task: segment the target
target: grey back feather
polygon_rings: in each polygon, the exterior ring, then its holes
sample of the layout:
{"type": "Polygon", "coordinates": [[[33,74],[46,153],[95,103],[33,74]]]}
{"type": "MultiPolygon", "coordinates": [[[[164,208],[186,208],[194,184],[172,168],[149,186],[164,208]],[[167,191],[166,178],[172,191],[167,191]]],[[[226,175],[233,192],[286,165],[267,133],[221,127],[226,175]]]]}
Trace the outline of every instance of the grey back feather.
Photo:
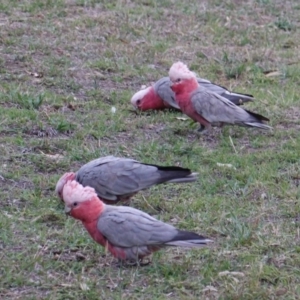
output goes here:
{"type": "Polygon", "coordinates": [[[224,87],[221,86],[213,83],[208,80],[200,78],[196,78],[200,86],[210,91],[218,94],[224,97],[232,102],[237,105],[240,105],[246,102],[253,101],[254,97],[251,95],[247,94],[237,93],[231,92],[224,87]]]}
{"type": "Polygon", "coordinates": [[[154,184],[159,178],[159,174],[156,172],[157,168],[152,166],[144,165],[132,159],[120,158],[112,156],[107,156],[109,157],[100,158],[93,160],[80,168],[77,173],[76,180],[85,186],[91,186],[95,189],[99,197],[109,200],[117,200],[117,195],[123,195],[132,194],[140,190],[148,187],[154,184]]]}
{"type": "MultiPolygon", "coordinates": [[[[206,79],[200,78],[196,78],[200,86],[201,87],[218,94],[228,99],[236,105],[240,105],[246,102],[251,101],[254,99],[252,95],[243,94],[230,92],[225,88],[221,86],[217,85],[206,79]]],[[[157,81],[154,85],[154,89],[161,99],[166,102],[171,106],[177,109],[180,109],[175,99],[175,93],[171,90],[170,86],[171,82],[169,77],[163,77],[157,81]]]]}
{"type": "Polygon", "coordinates": [[[127,248],[138,246],[155,245],[160,245],[172,240],[176,235],[178,231],[176,228],[171,225],[162,222],[139,210],[130,207],[106,205],[104,210],[99,219],[97,225],[98,230],[115,246],[127,248]]]}
{"type": "Polygon", "coordinates": [[[171,106],[177,109],[180,109],[179,106],[175,100],[175,95],[173,91],[171,90],[170,85],[171,81],[170,81],[169,77],[164,77],[160,79],[154,84],[154,89],[159,96],[163,101],[168,103],[171,106]]]}
{"type": "Polygon", "coordinates": [[[120,200],[119,197],[123,198],[130,197],[140,190],[148,188],[153,185],[165,182],[188,182],[195,181],[197,178],[196,173],[191,174],[191,170],[177,167],[162,167],[144,164],[132,159],[126,158],[121,158],[112,156],[108,156],[93,160],[80,168],[76,174],[76,180],[84,186],[89,186],[94,188],[101,199],[113,201],[120,200]]]}
{"type": "Polygon", "coordinates": [[[229,100],[223,97],[216,93],[210,91],[200,86],[198,89],[191,93],[191,101],[193,106],[196,111],[208,121],[213,124],[215,123],[222,122],[230,124],[248,125],[244,123],[261,123],[261,121],[256,118],[240,107],[236,105],[229,100]]]}

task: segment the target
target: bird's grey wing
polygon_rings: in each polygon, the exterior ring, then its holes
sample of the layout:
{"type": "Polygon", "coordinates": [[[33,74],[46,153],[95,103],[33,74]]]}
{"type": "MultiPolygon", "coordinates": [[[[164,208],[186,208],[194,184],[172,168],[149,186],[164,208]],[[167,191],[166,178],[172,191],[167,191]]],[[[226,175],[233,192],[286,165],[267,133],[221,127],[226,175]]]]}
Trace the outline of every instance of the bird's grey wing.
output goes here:
{"type": "Polygon", "coordinates": [[[197,78],[197,80],[200,86],[218,94],[221,94],[227,91],[229,91],[228,90],[221,86],[217,85],[206,79],[201,78],[197,78]]]}
{"type": "Polygon", "coordinates": [[[106,157],[101,157],[93,160],[87,163],[80,168],[80,170],[84,169],[88,169],[97,165],[101,165],[102,164],[117,161],[121,159],[119,157],[111,156],[104,156],[106,157]]]}
{"type": "Polygon", "coordinates": [[[94,188],[100,198],[111,200],[118,200],[114,193],[111,192],[107,187],[112,179],[113,179],[114,175],[107,166],[108,164],[118,162],[120,158],[112,156],[107,156],[105,157],[101,157],[97,159],[91,161],[84,165],[77,171],[76,176],[76,180],[84,186],[89,186],[94,188]]]}
{"type": "Polygon", "coordinates": [[[98,221],[97,226],[98,230],[114,245],[120,247],[128,248],[137,246],[141,246],[161,244],[172,240],[179,231],[171,225],[162,222],[139,210],[130,207],[118,206],[120,207],[106,205],[104,212],[101,215],[98,221]]]}
{"type": "Polygon", "coordinates": [[[178,105],[175,100],[175,95],[173,91],[172,91],[170,87],[170,82],[171,84],[169,77],[163,77],[154,84],[154,88],[157,93],[161,99],[165,102],[166,102],[171,106],[177,109],[180,109],[178,105]]]}
{"type": "Polygon", "coordinates": [[[82,167],[77,173],[77,181],[86,186],[92,186],[100,197],[109,200],[117,200],[117,196],[130,195],[142,189],[149,187],[155,183],[160,177],[156,167],[142,164],[132,159],[120,158],[116,160],[112,160],[108,162],[99,164],[92,164],[87,168],[82,167]]]}
{"type": "Polygon", "coordinates": [[[234,124],[237,121],[246,117],[249,114],[241,108],[237,106],[229,100],[219,95],[204,88],[199,88],[191,94],[191,101],[194,108],[198,113],[211,123],[221,122],[234,124]]]}
{"type": "Polygon", "coordinates": [[[241,93],[237,93],[229,91],[228,89],[224,87],[211,82],[209,80],[201,78],[197,78],[199,85],[205,88],[211,92],[217,93],[223,97],[224,97],[232,102],[237,105],[241,105],[247,102],[251,101],[255,100],[254,99],[253,95],[241,93]]]}

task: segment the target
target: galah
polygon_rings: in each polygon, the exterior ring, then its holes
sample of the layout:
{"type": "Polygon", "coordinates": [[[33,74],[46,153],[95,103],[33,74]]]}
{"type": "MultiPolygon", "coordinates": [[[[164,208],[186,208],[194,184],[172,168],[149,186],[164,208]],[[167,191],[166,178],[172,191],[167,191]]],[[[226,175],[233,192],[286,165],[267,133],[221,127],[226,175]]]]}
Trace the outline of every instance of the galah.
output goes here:
{"type": "Polygon", "coordinates": [[[175,94],[175,99],[183,113],[187,115],[195,121],[201,124],[201,130],[205,132],[210,129],[212,125],[227,124],[249,127],[255,127],[261,129],[270,129],[273,128],[263,123],[263,121],[269,121],[269,119],[256,113],[245,110],[218,94],[207,89],[199,84],[195,73],[190,71],[186,65],[181,62],[177,62],[172,65],[169,72],[169,77],[172,82],[171,87],[175,94]]]}
{"type": "Polygon", "coordinates": [[[153,252],[167,246],[173,246],[193,248],[199,248],[213,241],[212,240],[193,232],[179,230],[172,226],[156,219],[141,211],[127,206],[113,206],[104,204],[98,197],[94,189],[90,187],[84,187],[76,181],[72,180],[67,180],[62,191],[62,196],[65,206],[65,212],[74,218],[80,220],[93,239],[111,252],[112,255],[120,260],[138,261],[144,257],[149,255],[153,252]]]}
{"type": "MultiPolygon", "coordinates": [[[[153,86],[150,86],[135,93],[131,99],[131,102],[134,107],[142,111],[145,111],[150,109],[154,110],[158,110],[172,107],[176,109],[180,110],[179,106],[176,102],[174,93],[170,87],[171,81],[170,83],[169,77],[163,77],[156,82],[153,86]]],[[[203,87],[209,91],[214,92],[228,99],[232,102],[237,105],[241,105],[246,102],[253,101],[254,99],[252,95],[230,92],[225,88],[221,86],[215,84],[205,79],[197,78],[199,85],[203,87]]]]}
{"type": "Polygon", "coordinates": [[[110,156],[106,156],[91,161],[83,166],[75,173],[67,173],[62,176],[57,183],[56,188],[56,193],[61,197],[63,187],[68,179],[76,180],[84,186],[89,186],[94,188],[101,199],[105,202],[112,204],[114,204],[121,200],[128,200],[139,191],[150,187],[157,184],[166,183],[183,183],[197,181],[197,173],[192,173],[190,169],[173,166],[168,167],[141,163],[141,162],[132,159],[110,156]]]}

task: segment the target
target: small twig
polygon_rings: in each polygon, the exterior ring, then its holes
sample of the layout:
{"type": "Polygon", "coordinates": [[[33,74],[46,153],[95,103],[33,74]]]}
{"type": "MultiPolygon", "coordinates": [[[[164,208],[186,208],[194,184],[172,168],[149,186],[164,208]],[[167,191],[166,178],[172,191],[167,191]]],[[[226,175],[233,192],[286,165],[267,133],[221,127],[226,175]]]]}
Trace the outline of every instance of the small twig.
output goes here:
{"type": "Polygon", "coordinates": [[[233,143],[231,136],[229,136],[229,139],[232,147],[233,147],[235,154],[237,154],[238,153],[233,143]]]}

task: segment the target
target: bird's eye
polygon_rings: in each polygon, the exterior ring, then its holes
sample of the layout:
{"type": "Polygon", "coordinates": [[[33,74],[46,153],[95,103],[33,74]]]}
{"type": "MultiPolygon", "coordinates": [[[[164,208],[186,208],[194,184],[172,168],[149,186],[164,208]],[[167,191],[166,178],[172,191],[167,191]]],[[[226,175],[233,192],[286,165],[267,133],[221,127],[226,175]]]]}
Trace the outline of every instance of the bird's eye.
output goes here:
{"type": "Polygon", "coordinates": [[[79,204],[76,202],[74,202],[73,205],[75,207],[79,204]]]}
{"type": "Polygon", "coordinates": [[[136,102],[136,104],[138,107],[141,103],[141,100],[139,98],[136,102]]]}
{"type": "Polygon", "coordinates": [[[181,78],[177,78],[175,82],[177,82],[177,83],[181,81],[181,78]]]}

